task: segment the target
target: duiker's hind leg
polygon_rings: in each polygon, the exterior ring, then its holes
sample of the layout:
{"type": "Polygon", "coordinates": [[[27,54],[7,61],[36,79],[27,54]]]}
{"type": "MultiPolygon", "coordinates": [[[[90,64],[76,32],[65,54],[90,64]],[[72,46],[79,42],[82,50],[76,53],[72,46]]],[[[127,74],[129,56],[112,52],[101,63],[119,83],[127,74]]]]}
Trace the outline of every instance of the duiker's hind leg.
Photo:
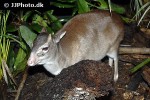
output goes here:
{"type": "Polygon", "coordinates": [[[116,82],[118,79],[118,51],[116,50],[114,50],[112,51],[107,54],[109,57],[109,65],[112,67],[114,65],[114,81],[116,82]],[[113,63],[114,63],[115,64],[113,64],[113,63]]]}
{"type": "Polygon", "coordinates": [[[113,66],[113,58],[109,57],[109,64],[112,68],[113,66]]]}

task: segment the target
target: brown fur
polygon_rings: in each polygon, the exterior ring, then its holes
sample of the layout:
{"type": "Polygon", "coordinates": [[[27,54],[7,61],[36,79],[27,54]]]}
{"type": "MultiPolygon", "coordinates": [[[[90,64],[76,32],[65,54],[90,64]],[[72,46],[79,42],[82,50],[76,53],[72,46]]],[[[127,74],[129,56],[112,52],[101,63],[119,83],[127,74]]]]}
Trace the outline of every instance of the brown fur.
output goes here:
{"type": "MultiPolygon", "coordinates": [[[[56,33],[56,34],[61,33],[65,31],[66,31],[66,35],[60,40],[60,44],[62,48],[63,46],[63,51],[68,54],[67,55],[71,56],[73,54],[77,56],[78,55],[79,57],[79,53],[75,53],[81,48],[77,45],[79,44],[83,44],[87,43],[87,47],[89,47],[91,45],[95,44],[98,39],[99,35],[103,34],[102,35],[101,38],[104,38],[102,39],[107,40],[108,45],[113,46],[115,42],[120,41],[123,39],[124,32],[123,31],[123,24],[120,17],[116,14],[112,12],[112,14],[111,15],[109,11],[94,11],[92,12],[78,15],[70,20],[67,24],[65,24],[63,28],[56,33]],[[97,30],[98,28],[99,30],[99,31],[97,30]],[[99,27],[100,26],[102,27],[99,27]],[[118,32],[119,31],[121,32],[118,32]],[[90,41],[87,41],[88,40],[90,41]]],[[[99,42],[103,42],[105,41],[101,41],[99,42]]],[[[103,48],[102,46],[101,48],[103,48]]],[[[86,49],[85,47],[84,49],[86,49]]],[[[118,43],[117,44],[118,46],[118,43]]]]}

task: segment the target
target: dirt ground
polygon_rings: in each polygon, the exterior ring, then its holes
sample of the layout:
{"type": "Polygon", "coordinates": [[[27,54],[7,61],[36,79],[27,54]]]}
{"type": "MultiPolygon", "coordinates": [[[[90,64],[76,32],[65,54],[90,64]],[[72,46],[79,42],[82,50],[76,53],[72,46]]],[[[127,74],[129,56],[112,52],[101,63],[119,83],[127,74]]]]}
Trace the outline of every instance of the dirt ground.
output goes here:
{"type": "MultiPolygon", "coordinates": [[[[97,98],[96,100],[150,100],[150,87],[146,81],[147,80],[144,80],[142,76],[143,74],[143,70],[146,70],[150,68],[148,64],[138,71],[138,72],[131,74],[129,70],[133,67],[141,62],[145,59],[150,57],[150,55],[130,54],[121,54],[123,55],[119,55],[119,77],[118,81],[114,84],[114,91],[107,96],[105,96],[101,98],[97,98]]],[[[43,99],[39,99],[40,93],[46,93],[46,88],[50,87],[49,84],[55,77],[52,76],[45,71],[43,67],[39,66],[35,67],[30,67],[28,70],[28,75],[26,81],[22,90],[20,96],[19,100],[41,100],[43,99]]],[[[131,25],[126,25],[125,40],[121,43],[127,45],[131,45],[131,47],[150,47],[150,38],[145,35],[141,31],[140,33],[139,28],[136,27],[136,24],[129,24],[131,25]]],[[[16,92],[9,89],[6,90],[6,84],[2,84],[0,91],[2,91],[0,94],[0,99],[5,100],[14,100],[15,93],[16,92]]],[[[16,77],[16,79],[19,85],[22,80],[23,72],[16,77]]],[[[107,63],[107,59],[106,57],[106,61],[107,63]]]]}

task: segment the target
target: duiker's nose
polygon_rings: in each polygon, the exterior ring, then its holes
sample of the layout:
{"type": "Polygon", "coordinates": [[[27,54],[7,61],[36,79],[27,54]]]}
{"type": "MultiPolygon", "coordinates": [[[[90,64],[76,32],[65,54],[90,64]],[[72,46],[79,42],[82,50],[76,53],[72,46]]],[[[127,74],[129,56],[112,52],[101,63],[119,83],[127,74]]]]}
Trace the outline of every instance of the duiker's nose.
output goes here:
{"type": "Polygon", "coordinates": [[[32,66],[36,65],[36,56],[35,58],[34,54],[31,53],[29,58],[27,62],[27,63],[28,66],[32,66]]]}

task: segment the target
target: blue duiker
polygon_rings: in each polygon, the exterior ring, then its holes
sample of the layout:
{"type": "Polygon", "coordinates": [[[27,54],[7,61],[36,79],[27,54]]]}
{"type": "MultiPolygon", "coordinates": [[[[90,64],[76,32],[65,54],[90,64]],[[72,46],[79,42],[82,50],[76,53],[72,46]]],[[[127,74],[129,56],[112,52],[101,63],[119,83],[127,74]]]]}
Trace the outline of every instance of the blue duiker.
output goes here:
{"type": "Polygon", "coordinates": [[[37,37],[34,41],[31,53],[27,63],[29,65],[27,66],[43,65],[47,71],[54,75],[58,75],[63,69],[68,67],[82,60],[87,60],[85,59],[94,60],[100,60],[106,56],[110,57],[109,58],[109,65],[112,66],[114,65],[114,81],[118,81],[118,48],[120,43],[123,38],[124,34],[124,26],[121,19],[118,15],[113,12],[111,13],[108,11],[99,10],[101,11],[94,11],[82,14],[77,15],[70,20],[54,35],[52,35],[48,33],[43,29],[43,30],[37,37]]]}

